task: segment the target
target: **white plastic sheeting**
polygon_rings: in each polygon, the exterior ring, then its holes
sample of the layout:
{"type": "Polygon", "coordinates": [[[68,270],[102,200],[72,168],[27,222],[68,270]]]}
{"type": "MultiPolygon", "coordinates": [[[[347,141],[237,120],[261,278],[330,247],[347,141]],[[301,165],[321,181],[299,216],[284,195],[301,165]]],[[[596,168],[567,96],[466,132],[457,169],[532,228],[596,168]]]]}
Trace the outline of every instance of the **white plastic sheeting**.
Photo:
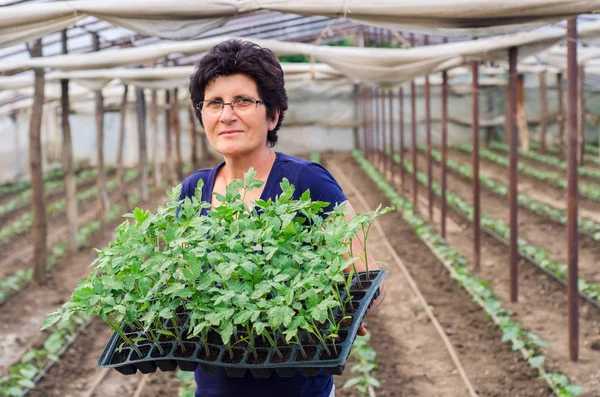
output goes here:
{"type": "Polygon", "coordinates": [[[30,40],[66,28],[81,19],[92,16],[146,35],[172,39],[190,39],[221,25],[237,15],[264,10],[310,16],[343,17],[363,23],[399,30],[424,31],[435,34],[453,34],[482,36],[526,30],[572,16],[600,9],[600,0],[505,0],[500,2],[485,0],[455,0],[451,1],[427,0],[414,1],[410,0],[306,0],[300,1],[278,0],[180,0],[173,2],[161,0],[78,0],[8,6],[0,9],[0,47],[30,40]]]}
{"type": "MultiPolygon", "coordinates": [[[[514,46],[519,47],[519,54],[521,58],[538,53],[555,45],[565,38],[565,29],[557,26],[539,31],[525,32],[470,41],[441,44],[407,49],[350,47],[333,47],[259,39],[244,38],[274,51],[277,55],[305,54],[334,68],[349,78],[365,82],[381,84],[399,84],[418,76],[458,66],[471,59],[504,61],[507,57],[507,49],[514,46]]],[[[110,50],[93,53],[63,55],[12,62],[6,61],[0,63],[0,71],[7,71],[42,67],[67,70],[102,69],[152,62],[172,53],[195,54],[207,51],[228,37],[219,37],[203,40],[165,43],[153,46],[110,50]]],[[[600,21],[580,25],[578,31],[580,38],[593,37],[600,34],[600,21]]]]}

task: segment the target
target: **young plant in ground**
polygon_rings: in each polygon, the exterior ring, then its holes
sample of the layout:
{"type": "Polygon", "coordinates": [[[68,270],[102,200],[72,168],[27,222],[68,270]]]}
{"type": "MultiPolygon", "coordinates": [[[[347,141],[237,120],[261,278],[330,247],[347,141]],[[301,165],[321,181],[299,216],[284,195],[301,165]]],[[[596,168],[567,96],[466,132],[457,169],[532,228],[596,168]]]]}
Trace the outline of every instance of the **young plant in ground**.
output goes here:
{"type": "Polygon", "coordinates": [[[352,348],[351,355],[357,363],[351,368],[351,372],[358,375],[344,382],[343,388],[348,388],[355,387],[359,392],[361,397],[375,397],[376,394],[373,388],[379,388],[380,384],[376,377],[373,376],[373,373],[378,367],[375,362],[376,354],[375,350],[369,345],[371,334],[367,333],[365,336],[357,337],[355,342],[352,348]]]}

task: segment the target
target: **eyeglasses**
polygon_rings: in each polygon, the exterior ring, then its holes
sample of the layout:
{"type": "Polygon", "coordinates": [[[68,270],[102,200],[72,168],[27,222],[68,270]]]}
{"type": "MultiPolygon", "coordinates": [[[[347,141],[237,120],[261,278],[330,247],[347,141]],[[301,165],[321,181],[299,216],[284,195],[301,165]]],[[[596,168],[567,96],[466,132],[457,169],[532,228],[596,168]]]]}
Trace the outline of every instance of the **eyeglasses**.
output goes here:
{"type": "Polygon", "coordinates": [[[215,115],[220,114],[223,110],[225,105],[230,105],[235,112],[239,114],[249,113],[253,110],[259,105],[264,103],[264,101],[251,98],[237,98],[230,102],[225,102],[218,100],[206,100],[199,103],[197,107],[199,111],[206,114],[215,115]]]}

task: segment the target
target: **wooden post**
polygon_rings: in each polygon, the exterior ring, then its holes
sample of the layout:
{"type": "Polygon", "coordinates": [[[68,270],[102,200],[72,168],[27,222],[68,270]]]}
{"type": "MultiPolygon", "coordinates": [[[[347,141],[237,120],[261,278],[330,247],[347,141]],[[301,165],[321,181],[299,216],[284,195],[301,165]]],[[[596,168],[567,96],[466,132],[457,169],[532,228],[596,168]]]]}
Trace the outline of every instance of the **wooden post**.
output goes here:
{"type": "Polygon", "coordinates": [[[360,92],[362,108],[363,118],[363,146],[362,150],[366,157],[368,146],[368,139],[367,141],[369,127],[368,123],[367,112],[367,87],[361,84],[361,88],[360,92]]]}
{"type": "Polygon", "coordinates": [[[403,88],[404,87],[400,86],[398,96],[399,94],[399,140],[400,170],[400,174],[401,194],[403,194],[406,188],[404,162],[405,158],[404,131],[404,103],[403,88]]]}
{"type": "Polygon", "coordinates": [[[374,117],[375,121],[374,142],[373,148],[374,152],[374,157],[373,161],[376,167],[380,166],[379,165],[380,154],[379,153],[379,139],[380,127],[379,104],[379,88],[374,88],[374,102],[375,108],[374,117]]]}
{"type": "Polygon", "coordinates": [[[473,239],[474,261],[474,269],[476,272],[480,271],[481,255],[480,241],[481,233],[480,206],[480,192],[479,169],[480,162],[479,157],[479,152],[480,148],[479,141],[479,67],[477,61],[471,61],[472,75],[472,138],[473,142],[472,155],[473,179],[472,193],[473,195],[473,228],[474,234],[473,239]]]}
{"type": "MultiPolygon", "coordinates": [[[[412,153],[413,173],[412,178],[413,200],[413,204],[416,211],[418,204],[418,185],[417,174],[418,170],[417,155],[416,113],[416,87],[415,82],[413,79],[411,82],[411,138],[412,140],[411,145],[412,153]]],[[[414,47],[415,45],[415,40],[414,35],[415,34],[411,33],[410,38],[411,46],[414,47]]]]}
{"type": "Polygon", "coordinates": [[[447,198],[446,194],[447,188],[447,154],[448,150],[447,139],[448,101],[448,75],[447,71],[442,71],[442,123],[441,127],[442,139],[442,149],[441,192],[441,236],[446,239],[447,204],[447,198]]]}
{"type": "MultiPolygon", "coordinates": [[[[107,212],[110,204],[106,187],[104,164],[103,145],[104,129],[103,131],[104,123],[103,117],[104,115],[104,107],[102,91],[100,90],[95,92],[96,125],[96,136],[98,171],[97,184],[98,188],[97,205],[97,218],[101,223],[101,230],[105,229],[107,212]]],[[[94,51],[99,51],[99,36],[97,32],[92,33],[94,51]]]]}
{"type": "Polygon", "coordinates": [[[386,171],[387,161],[387,141],[386,126],[387,122],[386,115],[386,109],[385,102],[386,94],[384,89],[380,89],[381,114],[381,139],[382,155],[382,159],[381,168],[385,177],[387,177],[386,171]]]}
{"type": "MultiPolygon", "coordinates": [[[[492,87],[489,87],[486,91],[486,98],[488,120],[489,118],[490,122],[493,118],[494,102],[492,92],[492,87]]],[[[486,129],[486,147],[489,147],[494,137],[494,126],[488,125],[486,129]]]]}
{"type": "MultiPolygon", "coordinates": [[[[69,80],[61,79],[61,94],[62,148],[62,163],[64,175],[66,211],[69,233],[69,245],[71,252],[77,252],[78,211],[76,193],[76,180],[73,161],[72,139],[71,135],[69,117],[70,110],[69,95],[69,80]]],[[[62,50],[62,54],[68,54],[67,39],[67,30],[65,29],[61,32],[62,50]]]]}
{"type": "Polygon", "coordinates": [[[122,199],[126,208],[128,208],[128,195],[126,186],[123,180],[124,172],[124,150],[126,127],[127,100],[128,94],[128,85],[125,83],[120,110],[120,124],[117,154],[117,179],[119,182],[119,188],[122,199]]]}
{"type": "Polygon", "coordinates": [[[354,122],[353,129],[354,144],[353,149],[360,149],[359,132],[359,118],[360,120],[359,113],[359,84],[353,84],[353,110],[354,108],[353,118],[354,122]]]}
{"type": "Polygon", "coordinates": [[[519,133],[521,146],[523,151],[529,151],[529,136],[526,115],[525,111],[524,96],[524,78],[523,74],[519,74],[517,82],[518,86],[517,116],[519,133]]]}
{"type": "Polygon", "coordinates": [[[505,88],[504,114],[505,118],[504,127],[503,142],[508,145],[511,127],[510,126],[510,88],[511,90],[510,75],[509,80],[505,88]]]}
{"type": "Polygon", "coordinates": [[[508,124],[509,130],[508,137],[510,149],[509,150],[510,161],[509,168],[509,190],[510,220],[510,244],[509,251],[510,273],[510,296],[511,302],[516,303],[518,299],[518,202],[517,198],[518,192],[518,173],[517,175],[518,153],[517,149],[518,143],[518,138],[516,121],[517,115],[517,81],[518,77],[517,64],[517,47],[511,47],[509,50],[509,83],[508,124]]]}
{"type": "Polygon", "coordinates": [[[199,165],[197,149],[197,131],[195,122],[195,118],[193,105],[191,101],[187,101],[189,102],[187,107],[188,111],[189,121],[189,128],[191,144],[191,158],[192,166],[194,171],[198,169],[199,165]]]}
{"type": "Polygon", "coordinates": [[[391,88],[388,92],[389,106],[389,117],[390,139],[390,154],[388,158],[388,166],[391,176],[392,186],[394,183],[395,177],[394,168],[395,170],[394,163],[394,148],[395,144],[394,139],[394,130],[393,125],[394,121],[393,112],[393,91],[391,88]]]}
{"type": "Polygon", "coordinates": [[[175,184],[174,171],[174,167],[172,153],[171,125],[171,107],[170,90],[165,90],[165,103],[166,107],[165,114],[165,143],[165,151],[166,179],[169,184],[173,185],[175,184]]]}
{"type": "Polygon", "coordinates": [[[567,207],[568,273],[568,307],[569,329],[569,355],[572,362],[577,362],[579,358],[579,307],[578,284],[578,169],[577,161],[578,135],[577,129],[578,123],[577,113],[578,91],[577,36],[577,25],[576,18],[568,19],[567,28],[567,80],[568,100],[567,121],[568,125],[567,170],[568,185],[567,190],[568,201],[567,207]]]}
{"type": "Polygon", "coordinates": [[[585,71],[584,65],[579,66],[578,89],[578,148],[577,152],[578,156],[578,164],[583,166],[584,158],[584,146],[585,142],[584,138],[585,130],[585,102],[584,93],[585,71]]]}
{"type": "Polygon", "coordinates": [[[565,153],[565,126],[564,103],[563,99],[564,95],[563,81],[563,77],[562,73],[558,73],[557,76],[558,105],[558,114],[557,118],[559,126],[559,144],[560,152],[564,157],[565,153]]]}
{"type": "Polygon", "coordinates": [[[173,133],[175,137],[176,165],[175,163],[176,173],[178,181],[183,181],[183,164],[181,150],[181,131],[179,111],[178,89],[174,87],[172,95],[173,95],[171,103],[172,105],[171,112],[173,133]]]}
{"type": "Polygon", "coordinates": [[[541,150],[544,154],[547,149],[547,144],[546,140],[547,136],[548,112],[547,87],[547,73],[544,71],[538,75],[539,79],[540,93],[540,140],[541,150]]]}
{"type": "Polygon", "coordinates": [[[139,153],[139,159],[141,175],[141,196],[143,201],[149,200],[148,183],[147,157],[146,122],[146,105],[144,89],[142,88],[136,87],[135,91],[136,95],[136,109],[138,133],[139,153]]]}
{"type": "MultiPolygon", "coordinates": [[[[428,210],[429,220],[433,222],[433,216],[434,196],[432,186],[433,174],[431,155],[432,148],[431,133],[431,108],[429,75],[425,75],[424,95],[425,103],[426,133],[426,151],[427,171],[428,203],[428,210]]],[[[429,39],[426,34],[424,37],[424,44],[426,47],[429,43],[429,39]]]]}
{"type": "Polygon", "coordinates": [[[154,162],[153,173],[155,186],[159,187],[162,183],[162,171],[161,173],[162,162],[159,158],[158,149],[159,144],[158,141],[158,126],[157,117],[158,113],[157,92],[156,90],[151,90],[151,112],[150,116],[152,133],[152,158],[154,162]]]}
{"type": "MultiPolygon", "coordinates": [[[[47,249],[46,245],[47,235],[47,222],[45,206],[42,161],[41,128],[44,99],[44,88],[45,84],[43,67],[34,70],[35,75],[34,80],[34,94],[30,124],[29,133],[29,162],[31,181],[33,223],[32,232],[32,241],[34,248],[33,279],[36,284],[40,285],[44,283],[46,279],[46,271],[47,249]]],[[[37,39],[30,48],[30,54],[32,58],[42,56],[42,44],[41,39],[37,39]]]]}

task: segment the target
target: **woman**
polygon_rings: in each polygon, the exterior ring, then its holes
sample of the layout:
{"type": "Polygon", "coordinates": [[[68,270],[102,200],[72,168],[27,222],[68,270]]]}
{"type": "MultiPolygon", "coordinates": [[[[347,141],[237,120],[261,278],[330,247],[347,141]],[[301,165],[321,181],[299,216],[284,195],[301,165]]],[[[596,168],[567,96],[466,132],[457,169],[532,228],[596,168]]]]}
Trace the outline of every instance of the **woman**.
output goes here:
{"type": "MultiPolygon", "coordinates": [[[[212,208],[221,204],[212,193],[225,194],[225,187],[235,179],[243,179],[243,174],[252,166],[256,172],[256,178],[265,182],[261,188],[247,193],[244,200],[249,206],[258,199],[273,199],[281,193],[279,183],[286,177],[296,188],[296,200],[305,190],[310,189],[311,199],[330,202],[329,210],[337,204],[346,202],[351,211],[348,218],[354,214],[343,191],[329,172],[319,165],[271,150],[278,140],[277,134],[287,109],[287,96],[284,86],[284,74],[278,61],[271,51],[252,43],[238,40],[230,40],[217,45],[199,61],[195,72],[190,79],[190,94],[197,116],[204,128],[211,146],[224,157],[224,161],[215,168],[197,171],[183,181],[181,199],[192,196],[200,178],[204,183],[202,198],[210,202],[212,208]]],[[[196,397],[244,397],[249,396],[326,397],[335,395],[332,376],[323,373],[313,377],[304,377],[298,372],[293,378],[280,378],[275,374],[269,379],[255,379],[249,371],[244,378],[228,378],[223,370],[216,374],[205,374],[199,367],[194,375],[197,383],[196,397]]],[[[379,305],[386,294],[382,284],[380,295],[372,307],[379,305]]],[[[357,263],[358,271],[365,269],[364,263],[357,263]]],[[[363,334],[367,331],[361,327],[358,333],[363,334]]],[[[376,264],[370,264],[370,269],[377,269],[376,264]]],[[[355,247],[361,246],[356,242],[355,247]]]]}

